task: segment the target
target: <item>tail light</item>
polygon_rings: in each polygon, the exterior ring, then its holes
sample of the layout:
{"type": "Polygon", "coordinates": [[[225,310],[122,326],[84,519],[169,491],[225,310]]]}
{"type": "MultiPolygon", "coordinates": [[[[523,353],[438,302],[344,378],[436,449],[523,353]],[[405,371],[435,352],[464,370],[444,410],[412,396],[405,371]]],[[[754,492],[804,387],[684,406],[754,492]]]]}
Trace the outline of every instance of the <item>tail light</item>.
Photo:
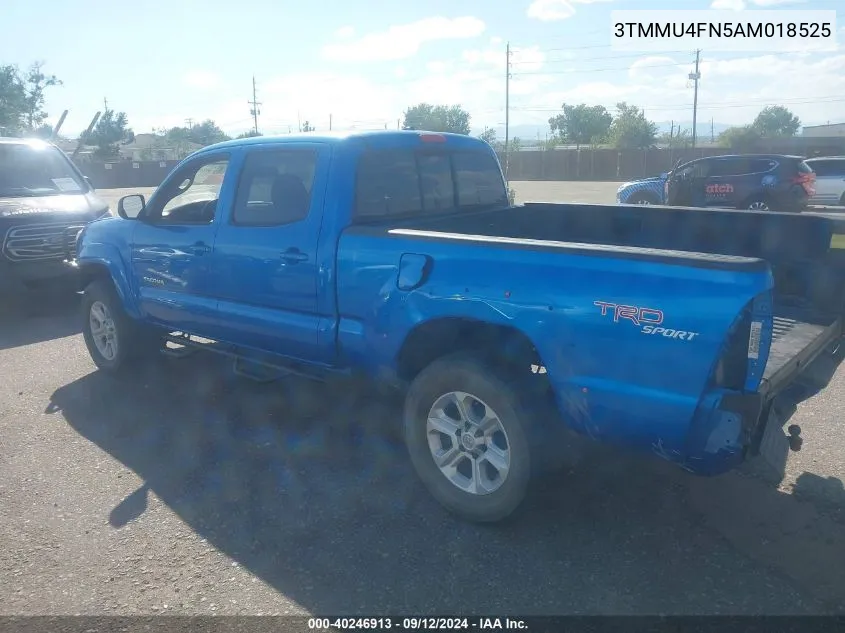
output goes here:
{"type": "Polygon", "coordinates": [[[790,182],[793,184],[800,185],[803,187],[807,194],[811,196],[815,195],[815,185],[816,175],[813,171],[809,173],[800,173],[792,178],[790,182]]]}
{"type": "Polygon", "coordinates": [[[419,135],[420,141],[427,143],[445,143],[447,139],[444,135],[440,134],[428,133],[424,133],[419,135]]]}
{"type": "Polygon", "coordinates": [[[719,386],[734,390],[743,390],[746,381],[748,368],[748,347],[751,330],[752,313],[750,302],[733,324],[724,343],[720,357],[714,369],[714,381],[719,386]]]}

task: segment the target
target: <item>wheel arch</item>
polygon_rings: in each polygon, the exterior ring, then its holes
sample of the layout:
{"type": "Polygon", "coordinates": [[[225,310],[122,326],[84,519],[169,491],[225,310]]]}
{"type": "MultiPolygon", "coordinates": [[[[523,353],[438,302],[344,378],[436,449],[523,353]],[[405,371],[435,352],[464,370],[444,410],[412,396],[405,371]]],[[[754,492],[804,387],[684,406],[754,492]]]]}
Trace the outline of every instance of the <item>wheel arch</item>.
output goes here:
{"type": "Polygon", "coordinates": [[[398,377],[404,381],[410,381],[423,369],[437,359],[458,352],[476,352],[505,365],[537,373],[544,367],[542,359],[534,343],[527,334],[515,327],[467,317],[440,317],[419,323],[407,334],[396,356],[395,365],[398,377]]]}

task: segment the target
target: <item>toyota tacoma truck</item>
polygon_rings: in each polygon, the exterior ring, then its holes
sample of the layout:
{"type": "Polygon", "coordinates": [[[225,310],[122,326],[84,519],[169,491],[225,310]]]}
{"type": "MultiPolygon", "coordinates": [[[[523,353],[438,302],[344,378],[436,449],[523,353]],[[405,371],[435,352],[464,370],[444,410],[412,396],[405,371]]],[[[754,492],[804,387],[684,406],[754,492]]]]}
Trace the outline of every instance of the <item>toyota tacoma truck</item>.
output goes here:
{"type": "Polygon", "coordinates": [[[82,316],[85,342],[95,364],[104,372],[130,371],[159,350],[202,348],[232,357],[237,372],[259,378],[290,373],[319,378],[360,372],[401,392],[405,403],[401,421],[410,461],[425,487],[444,507],[469,521],[494,522],[511,515],[522,503],[531,480],[568,432],[645,451],[698,475],[715,475],[732,469],[759,452],[767,436],[788,445],[781,421],[771,414],[773,400],[819,355],[830,351],[842,335],[845,223],[822,216],[635,205],[509,204],[506,183],[493,150],[483,141],[459,135],[400,131],[241,138],[203,148],[180,163],[150,197],[124,196],[114,217],[88,225],[79,238],[74,266],[86,281],[82,316]]]}
{"type": "Polygon", "coordinates": [[[73,271],[63,263],[75,254],[75,244],[79,231],[88,223],[109,214],[108,204],[98,197],[88,181],[58,147],[40,140],[16,138],[0,138],[0,273],[0,295],[12,295],[43,284],[66,284],[73,271]]]}

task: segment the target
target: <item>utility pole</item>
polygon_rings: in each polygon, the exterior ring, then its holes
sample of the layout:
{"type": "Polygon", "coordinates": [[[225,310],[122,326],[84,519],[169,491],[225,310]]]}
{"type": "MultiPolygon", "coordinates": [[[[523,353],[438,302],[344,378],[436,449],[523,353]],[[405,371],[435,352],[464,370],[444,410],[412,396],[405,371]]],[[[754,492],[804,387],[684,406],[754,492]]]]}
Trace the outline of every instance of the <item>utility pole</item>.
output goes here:
{"type": "Polygon", "coordinates": [[[103,100],[104,102],[104,112],[108,111],[108,104],[107,99],[105,96],[103,100]]]}
{"type": "Polygon", "coordinates": [[[692,148],[694,149],[696,145],[697,131],[697,113],[698,91],[700,76],[699,68],[700,54],[700,49],[696,49],[695,68],[695,72],[689,74],[689,79],[694,80],[694,99],[692,139],[692,148]]]}
{"type": "Polygon", "coordinates": [[[712,145],[715,141],[714,128],[714,118],[711,117],[711,143],[712,145]]]}
{"type": "Polygon", "coordinates": [[[511,53],[509,41],[506,46],[506,78],[505,111],[505,178],[507,181],[509,162],[509,86],[511,75],[511,53]]]}
{"type": "Polygon", "coordinates": [[[254,121],[254,130],[255,134],[258,134],[258,116],[260,113],[258,106],[262,104],[256,100],[257,94],[255,77],[253,76],[252,80],[253,88],[253,93],[252,100],[247,102],[252,106],[250,112],[253,117],[254,121]]]}
{"type": "Polygon", "coordinates": [[[332,114],[329,114],[329,131],[332,131],[332,114]]]}
{"type": "Polygon", "coordinates": [[[193,127],[193,119],[189,118],[188,117],[185,121],[186,126],[190,131],[193,127]]]}

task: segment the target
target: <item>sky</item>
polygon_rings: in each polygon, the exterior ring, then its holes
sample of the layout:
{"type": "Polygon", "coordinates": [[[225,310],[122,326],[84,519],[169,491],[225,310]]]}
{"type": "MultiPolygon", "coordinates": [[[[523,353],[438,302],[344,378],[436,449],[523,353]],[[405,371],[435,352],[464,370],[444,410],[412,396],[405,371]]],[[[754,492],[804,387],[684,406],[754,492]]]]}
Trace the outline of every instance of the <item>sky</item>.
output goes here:
{"type": "MultiPolygon", "coordinates": [[[[669,10],[680,4],[671,0],[421,0],[407,2],[332,0],[297,2],[278,0],[150,0],[131,4],[125,0],[77,0],[65,3],[42,0],[3,0],[0,61],[25,67],[37,60],[64,82],[47,93],[48,122],[55,123],[63,109],[70,110],[61,134],[77,135],[107,100],[108,108],[126,112],[136,134],[211,118],[230,135],[251,129],[252,78],[256,79],[260,129],[264,134],[293,132],[306,119],[318,129],[395,128],[405,109],[417,103],[458,104],[470,112],[474,133],[493,126],[502,133],[505,120],[506,46],[510,42],[509,122],[512,128],[542,135],[563,103],[613,106],[623,100],[641,107],[652,121],[692,121],[694,45],[682,44],[665,52],[621,51],[611,45],[611,10],[669,10]]],[[[766,105],[781,104],[790,108],[807,125],[845,121],[845,0],[684,0],[683,9],[721,9],[739,13],[750,9],[837,10],[838,49],[824,52],[710,51],[701,46],[698,121],[724,124],[746,124],[766,105]]]]}

